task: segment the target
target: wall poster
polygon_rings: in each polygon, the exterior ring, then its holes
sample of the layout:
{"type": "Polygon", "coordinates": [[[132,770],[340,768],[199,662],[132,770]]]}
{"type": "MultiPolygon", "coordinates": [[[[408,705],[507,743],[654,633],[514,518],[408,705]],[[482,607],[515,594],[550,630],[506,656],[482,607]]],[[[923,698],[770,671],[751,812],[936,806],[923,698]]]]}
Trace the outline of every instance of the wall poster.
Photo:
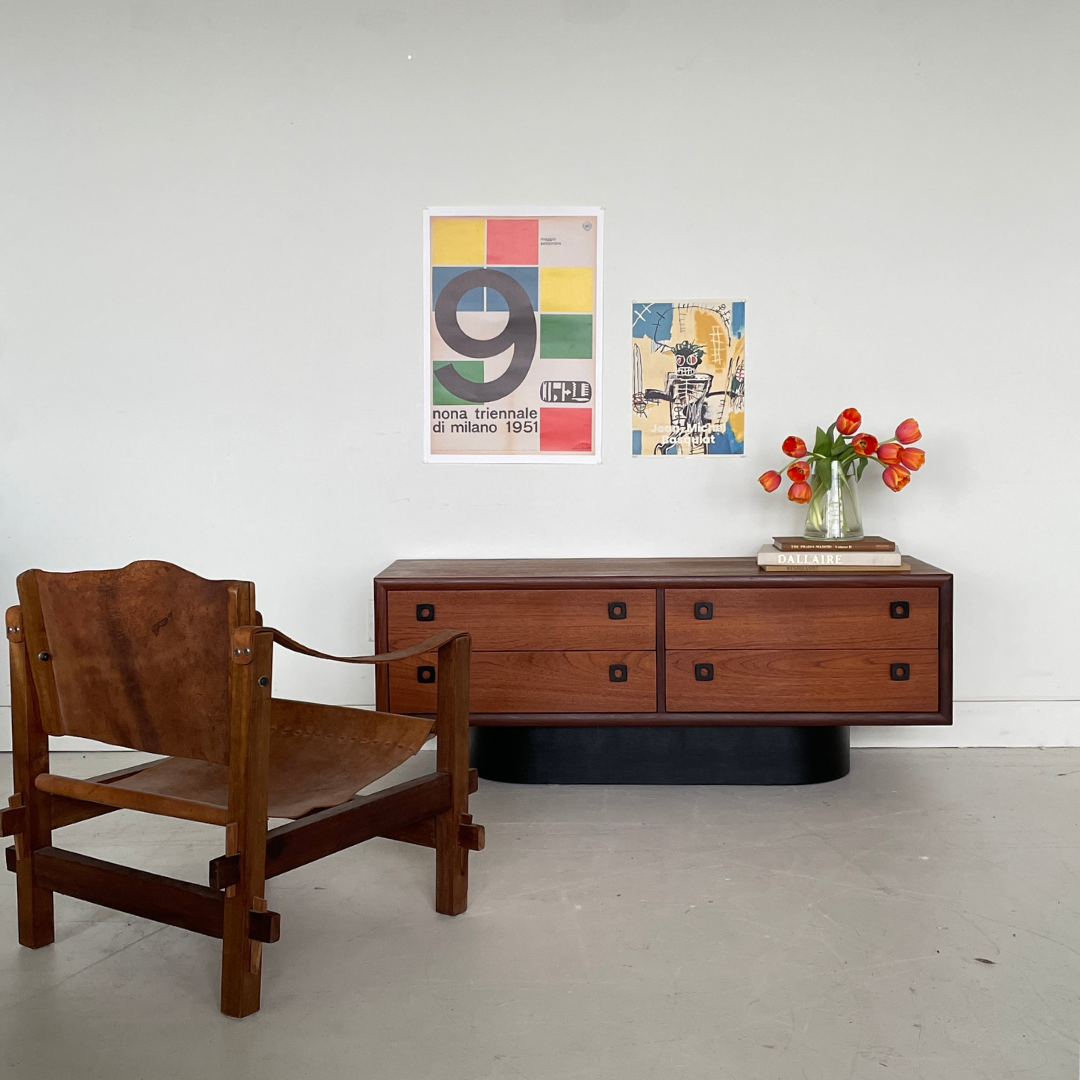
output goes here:
{"type": "Polygon", "coordinates": [[[742,455],[744,443],[744,386],[745,302],[740,300],[639,302],[632,306],[633,390],[632,454],[636,455],[742,455]]]}
{"type": "Polygon", "coordinates": [[[425,462],[598,462],[600,458],[600,384],[602,211],[591,208],[431,208],[425,211],[425,462]]]}

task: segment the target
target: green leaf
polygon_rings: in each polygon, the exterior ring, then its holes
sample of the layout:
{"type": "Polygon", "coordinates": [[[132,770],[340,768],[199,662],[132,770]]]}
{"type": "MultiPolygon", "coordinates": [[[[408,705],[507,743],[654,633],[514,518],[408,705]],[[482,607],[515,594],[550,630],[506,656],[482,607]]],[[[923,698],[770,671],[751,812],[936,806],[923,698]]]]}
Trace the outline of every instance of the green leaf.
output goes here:
{"type": "Polygon", "coordinates": [[[856,477],[857,480],[861,480],[864,471],[868,463],[869,459],[865,457],[859,461],[857,466],[856,477]]]}
{"type": "Polygon", "coordinates": [[[843,436],[842,435],[838,435],[832,445],[832,456],[839,456],[847,446],[843,436]]]}
{"type": "Polygon", "coordinates": [[[814,453],[826,458],[830,456],[831,436],[827,434],[819,427],[817,427],[815,441],[813,449],[814,453]]]}

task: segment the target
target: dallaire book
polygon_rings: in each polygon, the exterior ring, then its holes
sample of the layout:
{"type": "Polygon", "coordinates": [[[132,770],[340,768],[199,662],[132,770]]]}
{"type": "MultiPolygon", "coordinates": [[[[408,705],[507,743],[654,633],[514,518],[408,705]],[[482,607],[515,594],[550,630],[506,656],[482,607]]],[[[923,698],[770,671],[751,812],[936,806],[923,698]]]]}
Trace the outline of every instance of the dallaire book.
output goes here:
{"type": "Polygon", "coordinates": [[[835,567],[898,567],[902,565],[902,554],[897,551],[869,550],[824,550],[780,551],[772,543],[761,546],[757,556],[758,566],[772,566],[816,568],[835,567]]]}

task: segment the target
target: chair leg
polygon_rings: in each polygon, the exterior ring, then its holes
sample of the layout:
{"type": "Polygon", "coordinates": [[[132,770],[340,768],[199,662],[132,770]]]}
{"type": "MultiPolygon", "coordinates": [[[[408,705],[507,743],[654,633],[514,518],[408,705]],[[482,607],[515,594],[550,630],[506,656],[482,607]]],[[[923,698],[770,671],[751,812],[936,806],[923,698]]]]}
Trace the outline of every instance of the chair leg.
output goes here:
{"type": "Polygon", "coordinates": [[[225,928],[222,955],[221,1013],[236,1018],[243,1018],[258,1011],[261,1004],[261,969],[262,945],[248,938],[249,908],[227,897],[225,905],[225,928]]]}
{"type": "Polygon", "coordinates": [[[18,919],[18,936],[20,944],[29,948],[36,949],[53,943],[55,938],[53,892],[35,886],[32,862],[28,845],[23,837],[19,837],[15,848],[23,848],[26,855],[16,857],[16,879],[18,919]]]}
{"type": "MultiPolygon", "coordinates": [[[[241,880],[239,884],[226,889],[222,957],[221,1012],[239,1019],[257,1012],[261,1004],[262,943],[250,940],[250,910],[265,909],[264,860],[242,858],[241,880]]],[[[227,854],[235,854],[236,843],[233,835],[227,839],[227,854]]],[[[234,833],[236,826],[228,826],[229,833],[234,833]]]]}
{"type": "Polygon", "coordinates": [[[436,817],[436,910],[442,914],[457,915],[466,911],[468,888],[468,849],[462,846],[459,827],[468,811],[469,670],[471,638],[464,637],[454,639],[440,647],[437,716],[437,769],[451,775],[452,807],[436,817]]]}
{"type": "Polygon", "coordinates": [[[253,641],[251,662],[235,665],[230,674],[230,695],[233,717],[230,752],[229,809],[231,824],[226,826],[226,854],[240,854],[239,884],[226,890],[222,958],[221,1011],[237,1019],[259,1011],[260,1005],[263,943],[250,940],[250,911],[264,910],[267,830],[267,784],[269,753],[270,685],[273,640],[271,634],[258,634],[253,641]]]}
{"type": "Polygon", "coordinates": [[[468,850],[459,843],[459,828],[456,820],[457,816],[451,810],[436,817],[436,910],[441,914],[456,915],[463,913],[467,908],[468,884],[468,850]]]}
{"type": "Polygon", "coordinates": [[[36,776],[49,771],[48,735],[43,730],[35,696],[27,668],[27,653],[21,630],[21,618],[14,620],[8,611],[8,626],[11,684],[13,769],[16,794],[9,802],[26,806],[26,831],[15,836],[18,924],[18,938],[23,946],[35,949],[54,943],[53,892],[36,886],[33,869],[32,851],[51,845],[51,816],[50,795],[35,788],[36,776]]]}

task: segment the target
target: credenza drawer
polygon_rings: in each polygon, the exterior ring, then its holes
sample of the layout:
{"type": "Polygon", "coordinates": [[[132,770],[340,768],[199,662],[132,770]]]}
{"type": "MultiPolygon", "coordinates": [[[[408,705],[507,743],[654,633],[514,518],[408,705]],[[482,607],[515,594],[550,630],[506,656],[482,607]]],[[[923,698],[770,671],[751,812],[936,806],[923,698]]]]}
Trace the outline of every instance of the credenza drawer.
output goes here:
{"type": "Polygon", "coordinates": [[[656,645],[656,605],[654,589],[584,589],[578,590],[524,589],[520,590],[395,590],[388,595],[388,637],[391,650],[415,644],[443,629],[462,629],[472,634],[474,652],[526,650],[653,650],[656,645]]]}
{"type": "Polygon", "coordinates": [[[666,702],[668,712],[935,712],[939,706],[937,650],[900,647],[878,650],[805,649],[795,650],[690,650],[668,653],[666,669],[666,702]]]}
{"type": "MultiPolygon", "coordinates": [[[[549,651],[545,652],[473,652],[470,677],[470,712],[475,713],[503,713],[654,712],[657,704],[655,651],[549,651]]],[[[436,655],[431,655],[389,665],[389,706],[392,711],[407,713],[434,713],[436,704],[436,655]]]]}
{"type": "Polygon", "coordinates": [[[666,647],[670,650],[695,649],[757,649],[780,648],[846,649],[938,648],[938,589],[926,587],[891,586],[856,588],[787,588],[667,589],[665,601],[666,647]]]}

